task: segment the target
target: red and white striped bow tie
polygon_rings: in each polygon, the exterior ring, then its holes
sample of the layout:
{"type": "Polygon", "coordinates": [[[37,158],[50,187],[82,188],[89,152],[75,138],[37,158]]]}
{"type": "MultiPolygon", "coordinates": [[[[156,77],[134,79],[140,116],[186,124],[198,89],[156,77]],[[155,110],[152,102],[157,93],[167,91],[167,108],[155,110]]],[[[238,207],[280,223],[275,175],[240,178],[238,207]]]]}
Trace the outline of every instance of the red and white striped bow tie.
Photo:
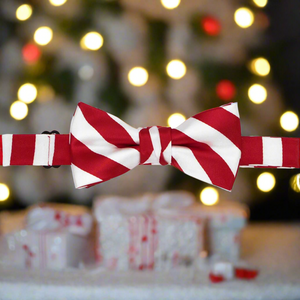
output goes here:
{"type": "Polygon", "coordinates": [[[239,114],[236,102],[232,103],[200,113],[188,119],[177,128],[161,127],[133,128],[115,116],[83,103],[79,103],[72,120],[70,134],[53,135],[49,134],[25,135],[4,134],[0,140],[0,162],[3,166],[16,165],[33,165],[40,166],[71,165],[74,180],[76,188],[85,188],[103,182],[127,172],[140,164],[165,165],[172,165],[189,175],[205,182],[218,186],[227,190],[231,190],[239,167],[248,167],[299,168],[299,138],[245,137],[241,137],[239,114]]]}

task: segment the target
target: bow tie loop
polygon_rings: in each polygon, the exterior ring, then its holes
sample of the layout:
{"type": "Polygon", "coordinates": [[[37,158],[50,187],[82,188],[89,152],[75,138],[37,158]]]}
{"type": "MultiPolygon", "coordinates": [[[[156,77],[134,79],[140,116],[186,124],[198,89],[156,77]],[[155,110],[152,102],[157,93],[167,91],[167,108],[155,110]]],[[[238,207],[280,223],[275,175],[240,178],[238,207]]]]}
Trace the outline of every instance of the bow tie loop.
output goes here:
{"type": "Polygon", "coordinates": [[[171,165],[172,159],[172,153],[171,149],[172,145],[172,137],[171,132],[172,132],[170,127],[165,127],[154,126],[150,127],[142,128],[139,133],[140,143],[140,164],[147,165],[171,165]]]}

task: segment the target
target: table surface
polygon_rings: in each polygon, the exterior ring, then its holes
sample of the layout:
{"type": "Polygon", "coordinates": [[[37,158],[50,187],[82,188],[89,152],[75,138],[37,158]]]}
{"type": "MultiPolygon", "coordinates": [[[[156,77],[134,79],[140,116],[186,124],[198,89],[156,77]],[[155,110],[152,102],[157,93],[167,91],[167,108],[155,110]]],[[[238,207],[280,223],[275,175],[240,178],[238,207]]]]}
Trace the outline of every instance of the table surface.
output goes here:
{"type": "Polygon", "coordinates": [[[293,300],[300,299],[300,224],[261,223],[248,225],[242,235],[242,259],[246,261],[251,265],[259,268],[261,274],[253,281],[234,280],[216,284],[209,283],[206,270],[198,271],[191,270],[178,272],[174,271],[169,273],[157,272],[110,272],[99,269],[89,270],[75,270],[55,271],[19,270],[0,267],[0,300],[21,299],[66,300],[102,299],[109,300],[116,299],[120,300],[127,299],[131,300],[176,299],[211,299],[215,300],[222,299],[238,300],[249,299],[293,300]]]}

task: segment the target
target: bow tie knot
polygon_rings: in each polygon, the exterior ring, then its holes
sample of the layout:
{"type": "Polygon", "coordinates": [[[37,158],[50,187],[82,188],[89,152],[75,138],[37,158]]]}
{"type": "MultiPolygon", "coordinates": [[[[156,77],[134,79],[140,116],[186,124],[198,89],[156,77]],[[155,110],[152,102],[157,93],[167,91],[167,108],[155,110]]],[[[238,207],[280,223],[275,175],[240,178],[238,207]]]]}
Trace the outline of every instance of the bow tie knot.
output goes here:
{"type": "Polygon", "coordinates": [[[170,165],[172,160],[172,153],[171,149],[172,145],[171,138],[172,129],[168,127],[151,126],[153,127],[142,128],[139,133],[140,145],[140,164],[147,165],[170,165]]]}

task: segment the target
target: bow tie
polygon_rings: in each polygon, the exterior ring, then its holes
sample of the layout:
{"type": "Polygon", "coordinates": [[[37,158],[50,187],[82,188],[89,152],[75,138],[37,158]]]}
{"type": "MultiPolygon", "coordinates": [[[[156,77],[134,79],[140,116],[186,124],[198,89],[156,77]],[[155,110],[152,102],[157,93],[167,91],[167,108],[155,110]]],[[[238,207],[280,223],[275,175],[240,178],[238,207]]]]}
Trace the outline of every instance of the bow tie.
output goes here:
{"type": "Polygon", "coordinates": [[[49,134],[25,135],[4,134],[0,140],[0,165],[6,166],[13,165],[33,165],[40,166],[71,165],[74,180],[76,188],[86,188],[105,181],[123,174],[139,165],[172,165],[188,175],[210,184],[220,187],[226,190],[231,190],[239,167],[248,167],[299,168],[299,138],[247,137],[241,136],[240,122],[238,108],[236,103],[228,104],[202,112],[188,119],[176,128],[154,126],[142,128],[134,128],[115,116],[83,103],[79,103],[72,119],[70,134],[53,135],[49,134]]]}

